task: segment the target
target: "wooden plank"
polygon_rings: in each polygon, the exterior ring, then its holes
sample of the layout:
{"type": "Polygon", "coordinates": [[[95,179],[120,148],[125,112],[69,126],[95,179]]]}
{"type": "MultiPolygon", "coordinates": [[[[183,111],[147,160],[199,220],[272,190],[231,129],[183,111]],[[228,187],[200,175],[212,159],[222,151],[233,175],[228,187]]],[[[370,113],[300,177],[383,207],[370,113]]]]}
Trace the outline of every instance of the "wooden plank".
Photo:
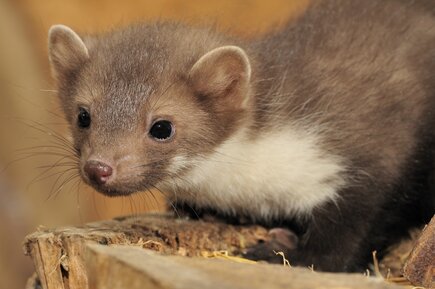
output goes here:
{"type": "Polygon", "coordinates": [[[341,289],[351,288],[356,289],[399,289],[403,287],[387,283],[382,279],[365,277],[360,274],[342,274],[320,273],[313,272],[308,269],[287,267],[282,265],[258,264],[245,264],[229,261],[200,258],[188,258],[177,256],[163,256],[151,251],[129,246],[105,246],[90,244],[86,254],[86,267],[88,271],[89,289],[120,289],[124,288],[135,289],[153,288],[164,289],[196,288],[219,289],[226,288],[245,289],[268,288],[273,289],[277,288],[296,289],[308,288],[315,289],[326,289],[330,288],[341,289]]]}

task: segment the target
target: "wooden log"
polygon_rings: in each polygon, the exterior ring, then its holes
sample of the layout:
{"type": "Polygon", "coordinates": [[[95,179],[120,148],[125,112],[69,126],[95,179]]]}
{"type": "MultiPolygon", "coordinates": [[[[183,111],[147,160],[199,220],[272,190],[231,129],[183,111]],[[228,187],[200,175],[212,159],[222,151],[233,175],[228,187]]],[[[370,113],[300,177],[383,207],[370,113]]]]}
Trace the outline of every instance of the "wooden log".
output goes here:
{"type": "Polygon", "coordinates": [[[46,229],[40,230],[26,237],[24,244],[24,252],[32,258],[38,276],[43,289],[88,289],[88,283],[83,256],[86,242],[106,245],[115,244],[121,244],[150,249],[165,254],[175,254],[183,256],[200,256],[202,251],[214,251],[225,250],[232,254],[267,237],[267,230],[259,226],[233,226],[217,222],[191,221],[184,219],[176,219],[169,215],[148,215],[137,217],[123,218],[107,221],[88,224],[82,227],[68,227],[53,229],[46,229]]]}
{"type": "Polygon", "coordinates": [[[247,289],[265,288],[274,289],[280,288],[293,289],[307,288],[320,289],[338,288],[343,289],[349,288],[358,289],[398,289],[403,288],[396,285],[390,284],[379,278],[371,278],[365,277],[361,274],[345,274],[317,273],[304,268],[291,268],[287,266],[266,264],[245,264],[221,260],[214,260],[202,258],[188,258],[177,256],[162,256],[154,252],[128,246],[114,246],[110,247],[92,244],[87,247],[86,265],[88,269],[89,289],[105,289],[109,288],[118,289],[126,288],[133,289],[154,288],[163,289],[194,288],[220,289],[224,288],[247,289]]]}
{"type": "MultiPolygon", "coordinates": [[[[67,227],[52,229],[41,229],[25,238],[24,252],[32,258],[36,269],[37,277],[32,279],[28,284],[28,288],[59,289],[89,289],[89,262],[85,262],[85,254],[88,244],[113,245],[125,245],[142,249],[149,249],[165,255],[193,256],[202,256],[204,252],[225,251],[234,256],[239,253],[245,248],[256,244],[261,240],[268,240],[267,229],[259,226],[238,226],[221,223],[215,220],[207,221],[203,220],[198,221],[179,218],[175,218],[171,215],[148,215],[124,218],[88,224],[81,227],[67,227]]],[[[185,262],[190,262],[188,258],[184,258],[185,262]]],[[[336,275],[326,275],[330,277],[336,275]]],[[[355,282],[359,282],[358,277],[355,282]]]]}
{"type": "Polygon", "coordinates": [[[417,242],[417,244],[411,253],[404,267],[404,275],[414,286],[423,286],[427,288],[435,288],[435,215],[427,226],[426,226],[417,242]]]}

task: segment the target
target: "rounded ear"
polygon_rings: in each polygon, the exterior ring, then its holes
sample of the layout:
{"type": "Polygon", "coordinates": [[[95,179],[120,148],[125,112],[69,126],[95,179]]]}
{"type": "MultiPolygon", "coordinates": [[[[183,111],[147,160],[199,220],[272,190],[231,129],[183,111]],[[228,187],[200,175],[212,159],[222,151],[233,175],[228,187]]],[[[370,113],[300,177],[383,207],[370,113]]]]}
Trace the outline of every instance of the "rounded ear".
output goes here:
{"type": "Polygon", "coordinates": [[[251,67],[247,56],[242,48],[235,46],[224,46],[212,50],[201,57],[193,66],[189,74],[189,81],[196,93],[204,97],[211,97],[223,104],[227,105],[243,107],[245,104],[249,94],[248,92],[251,73],[251,67]]]}
{"type": "Polygon", "coordinates": [[[76,69],[85,61],[89,58],[88,49],[80,37],[69,27],[62,25],[54,25],[49,29],[48,40],[48,46],[49,60],[54,74],[56,78],[60,77],[76,69]]]}

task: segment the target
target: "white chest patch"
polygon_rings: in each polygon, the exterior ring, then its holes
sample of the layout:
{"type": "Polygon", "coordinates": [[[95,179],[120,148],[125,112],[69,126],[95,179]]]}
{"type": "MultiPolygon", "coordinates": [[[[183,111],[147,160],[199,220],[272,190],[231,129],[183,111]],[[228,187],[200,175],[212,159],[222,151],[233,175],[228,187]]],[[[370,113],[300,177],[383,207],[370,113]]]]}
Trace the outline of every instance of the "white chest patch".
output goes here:
{"type": "Polygon", "coordinates": [[[200,206],[207,206],[229,214],[245,214],[258,219],[267,219],[275,217],[298,216],[309,214],[313,208],[327,201],[334,201],[338,196],[337,192],[345,183],[344,175],[345,167],[341,158],[327,153],[321,150],[318,144],[319,140],[316,135],[296,130],[287,129],[283,131],[271,133],[253,141],[248,139],[244,133],[239,133],[218,147],[212,155],[196,160],[190,160],[180,156],[173,159],[172,168],[175,170],[194,161],[195,165],[194,169],[173,187],[174,191],[178,198],[200,206]]]}

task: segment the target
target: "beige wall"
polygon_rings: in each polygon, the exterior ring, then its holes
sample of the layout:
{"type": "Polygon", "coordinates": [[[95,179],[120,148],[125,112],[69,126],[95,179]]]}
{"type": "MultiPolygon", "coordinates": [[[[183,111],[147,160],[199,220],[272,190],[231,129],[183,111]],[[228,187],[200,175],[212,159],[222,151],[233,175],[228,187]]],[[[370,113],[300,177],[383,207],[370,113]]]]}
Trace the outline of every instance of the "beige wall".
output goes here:
{"type": "Polygon", "coordinates": [[[107,199],[82,186],[78,188],[75,182],[59,191],[56,198],[46,199],[56,186],[56,179],[63,171],[49,171],[46,175],[55,174],[45,180],[33,183],[33,179],[45,169],[39,167],[51,164],[57,159],[44,156],[32,157],[17,150],[26,147],[34,148],[32,152],[41,152],[54,143],[48,132],[53,130],[67,137],[67,130],[59,111],[55,93],[48,91],[53,88],[46,59],[47,30],[53,24],[62,23],[70,26],[79,31],[99,31],[141,20],[164,19],[174,19],[191,23],[215,23],[222,29],[238,34],[258,34],[277,27],[302,10],[306,4],[307,0],[215,0],[211,1],[195,0],[134,0],[128,1],[110,0],[106,1],[94,0],[0,0],[0,222],[0,288],[23,288],[25,280],[32,270],[28,260],[22,256],[21,243],[26,234],[36,229],[38,225],[55,226],[84,223],[93,220],[150,210],[162,209],[162,198],[154,199],[144,194],[125,199],[107,199]],[[28,159],[14,163],[4,171],[1,168],[11,161],[25,157],[28,159]]]}

